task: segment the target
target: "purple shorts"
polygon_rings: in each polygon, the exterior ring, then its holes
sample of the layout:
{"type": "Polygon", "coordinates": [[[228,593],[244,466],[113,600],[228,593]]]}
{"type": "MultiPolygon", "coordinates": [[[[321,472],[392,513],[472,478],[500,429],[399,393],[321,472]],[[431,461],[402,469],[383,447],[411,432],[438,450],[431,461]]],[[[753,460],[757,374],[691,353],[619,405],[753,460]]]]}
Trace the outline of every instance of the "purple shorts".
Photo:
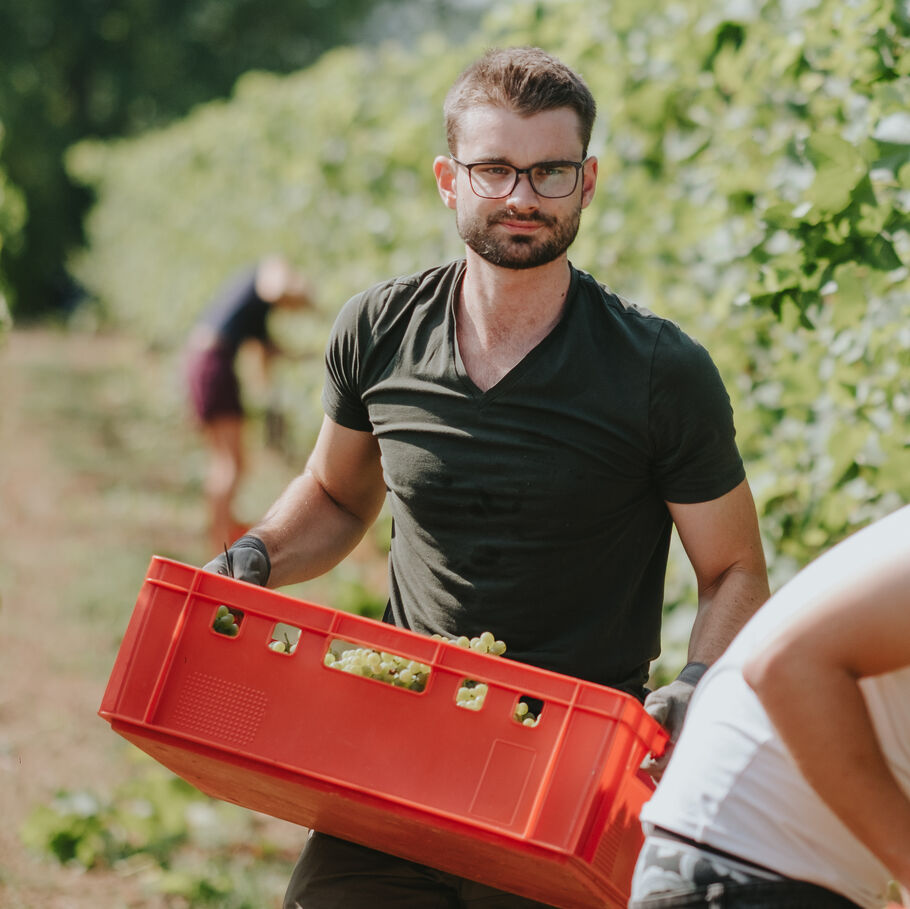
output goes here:
{"type": "Polygon", "coordinates": [[[194,349],[189,352],[186,368],[190,399],[195,413],[199,420],[205,423],[222,416],[243,416],[243,411],[238,380],[234,368],[234,358],[231,351],[221,346],[216,345],[203,349],[194,349]]]}

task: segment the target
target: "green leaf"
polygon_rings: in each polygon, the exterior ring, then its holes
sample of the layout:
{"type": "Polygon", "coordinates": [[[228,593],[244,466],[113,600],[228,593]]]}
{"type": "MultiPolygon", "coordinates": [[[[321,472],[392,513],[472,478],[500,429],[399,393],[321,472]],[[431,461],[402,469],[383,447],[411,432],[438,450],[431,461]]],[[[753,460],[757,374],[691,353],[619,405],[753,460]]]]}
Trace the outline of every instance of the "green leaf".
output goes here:
{"type": "Polygon", "coordinates": [[[900,267],[903,263],[895,250],[892,241],[880,234],[867,241],[864,245],[861,260],[867,263],[871,267],[884,271],[891,271],[900,267]]]}
{"type": "Polygon", "coordinates": [[[839,136],[829,133],[816,133],[809,137],[806,148],[806,156],[816,169],[815,179],[806,196],[823,211],[839,212],[849,204],[853,190],[868,171],[862,156],[854,146],[839,136]]]}

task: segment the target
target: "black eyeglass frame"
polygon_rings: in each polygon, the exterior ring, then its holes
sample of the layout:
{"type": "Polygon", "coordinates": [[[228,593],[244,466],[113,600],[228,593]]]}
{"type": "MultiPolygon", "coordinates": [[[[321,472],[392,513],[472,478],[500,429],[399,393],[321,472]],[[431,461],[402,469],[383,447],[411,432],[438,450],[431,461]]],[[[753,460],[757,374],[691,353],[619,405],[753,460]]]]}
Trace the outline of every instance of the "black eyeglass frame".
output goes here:
{"type": "Polygon", "coordinates": [[[505,198],[512,194],[517,186],[522,174],[527,174],[529,183],[534,192],[543,198],[557,199],[570,197],[577,189],[580,171],[591,158],[587,156],[580,162],[565,160],[544,161],[536,163],[527,168],[519,168],[507,162],[491,160],[473,162],[469,164],[458,159],[453,155],[449,155],[450,159],[468,171],[469,183],[474,194],[481,198],[490,199],[496,199],[505,198]],[[532,170],[546,166],[571,166],[575,168],[575,180],[570,191],[556,196],[547,195],[539,191],[533,181],[532,170]],[[472,168],[481,165],[499,165],[510,168],[515,172],[513,183],[506,192],[491,196],[478,192],[473,181],[472,168]]]}

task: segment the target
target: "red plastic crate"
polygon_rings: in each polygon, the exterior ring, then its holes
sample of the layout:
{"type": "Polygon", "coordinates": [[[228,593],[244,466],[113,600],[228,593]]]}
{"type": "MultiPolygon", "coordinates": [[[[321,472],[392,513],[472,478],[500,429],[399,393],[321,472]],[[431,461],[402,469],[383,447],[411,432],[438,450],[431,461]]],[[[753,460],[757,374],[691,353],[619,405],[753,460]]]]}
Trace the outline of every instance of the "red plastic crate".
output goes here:
{"type": "Polygon", "coordinates": [[[494,656],[477,653],[369,619],[318,605],[155,556],[128,625],[99,712],[114,730],[210,796],[414,860],[567,909],[621,909],[626,906],[631,874],[642,840],[637,813],[653,789],[637,768],[648,751],[660,752],[667,736],[635,699],[613,689],[494,656]],[[324,666],[324,654],[335,639],[404,656],[431,667],[426,689],[415,692],[324,666]],[[483,708],[476,712],[456,705],[456,691],[466,678],[489,685],[483,708]],[[277,622],[301,629],[294,654],[276,653],[268,648],[277,622]],[[523,726],[513,720],[515,704],[524,695],[544,702],[537,726],[523,726]],[[217,633],[212,626],[220,603],[242,614],[235,637],[217,633]]]}

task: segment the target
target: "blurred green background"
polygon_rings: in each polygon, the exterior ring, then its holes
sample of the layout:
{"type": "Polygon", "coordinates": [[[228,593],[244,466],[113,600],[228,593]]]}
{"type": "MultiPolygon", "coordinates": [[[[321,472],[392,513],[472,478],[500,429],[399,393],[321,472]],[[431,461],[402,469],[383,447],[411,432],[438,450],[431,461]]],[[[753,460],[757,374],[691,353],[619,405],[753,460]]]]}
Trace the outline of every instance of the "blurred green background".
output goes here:
{"type": "MultiPolygon", "coordinates": [[[[263,445],[265,400],[252,399],[254,458],[240,507],[253,520],[301,466],[320,422],[321,351],[334,315],[348,297],[376,281],[460,255],[460,241],[432,182],[431,159],[445,150],[440,104],[460,69],[490,44],[539,44],[584,74],[600,105],[591,152],[600,158],[600,185],[570,254],[573,262],[625,296],[677,321],[711,351],[732,395],[740,445],[756,498],[774,589],[834,541],[910,500],[910,3],[893,0],[546,0],[538,2],[314,0],[255,5],[248,1],[38,0],[19,8],[0,6],[0,293],[2,436],[0,596],[9,641],[43,646],[50,676],[85,682],[84,702],[94,710],[151,552],[202,562],[202,454],[187,422],[180,383],[181,346],[191,324],[225,276],[264,252],[282,249],[317,288],[318,312],[282,323],[281,332],[304,356],[280,366],[277,378],[290,435],[281,452],[263,445]],[[94,650],[77,660],[22,608],[28,608],[94,650]],[[32,555],[54,544],[53,573],[32,555]],[[42,473],[35,483],[10,479],[30,467],[42,473]],[[41,511],[41,491],[61,496],[41,511]]],[[[173,819],[137,830],[123,818],[135,795],[115,788],[156,773],[113,751],[113,777],[74,780],[58,760],[61,799],[52,803],[54,769],[14,802],[40,870],[23,879],[0,860],[0,892],[10,903],[42,874],[60,886],[47,852],[102,876],[144,860],[136,904],[262,906],[243,889],[260,874],[277,893],[290,856],[279,847],[252,855],[234,847],[266,832],[207,845],[186,817],[195,796],[172,781],[151,785],[153,814],[175,804],[173,819]],[[205,864],[240,852],[244,871],[205,864]]],[[[298,594],[371,615],[384,600],[385,520],[350,560],[298,594]]],[[[696,598],[688,565],[675,543],[667,585],[665,651],[654,673],[672,674],[682,663],[696,598]]],[[[2,672],[26,679],[38,664],[16,651],[2,672]]],[[[11,731],[0,745],[12,765],[27,746],[11,731]]]]}

